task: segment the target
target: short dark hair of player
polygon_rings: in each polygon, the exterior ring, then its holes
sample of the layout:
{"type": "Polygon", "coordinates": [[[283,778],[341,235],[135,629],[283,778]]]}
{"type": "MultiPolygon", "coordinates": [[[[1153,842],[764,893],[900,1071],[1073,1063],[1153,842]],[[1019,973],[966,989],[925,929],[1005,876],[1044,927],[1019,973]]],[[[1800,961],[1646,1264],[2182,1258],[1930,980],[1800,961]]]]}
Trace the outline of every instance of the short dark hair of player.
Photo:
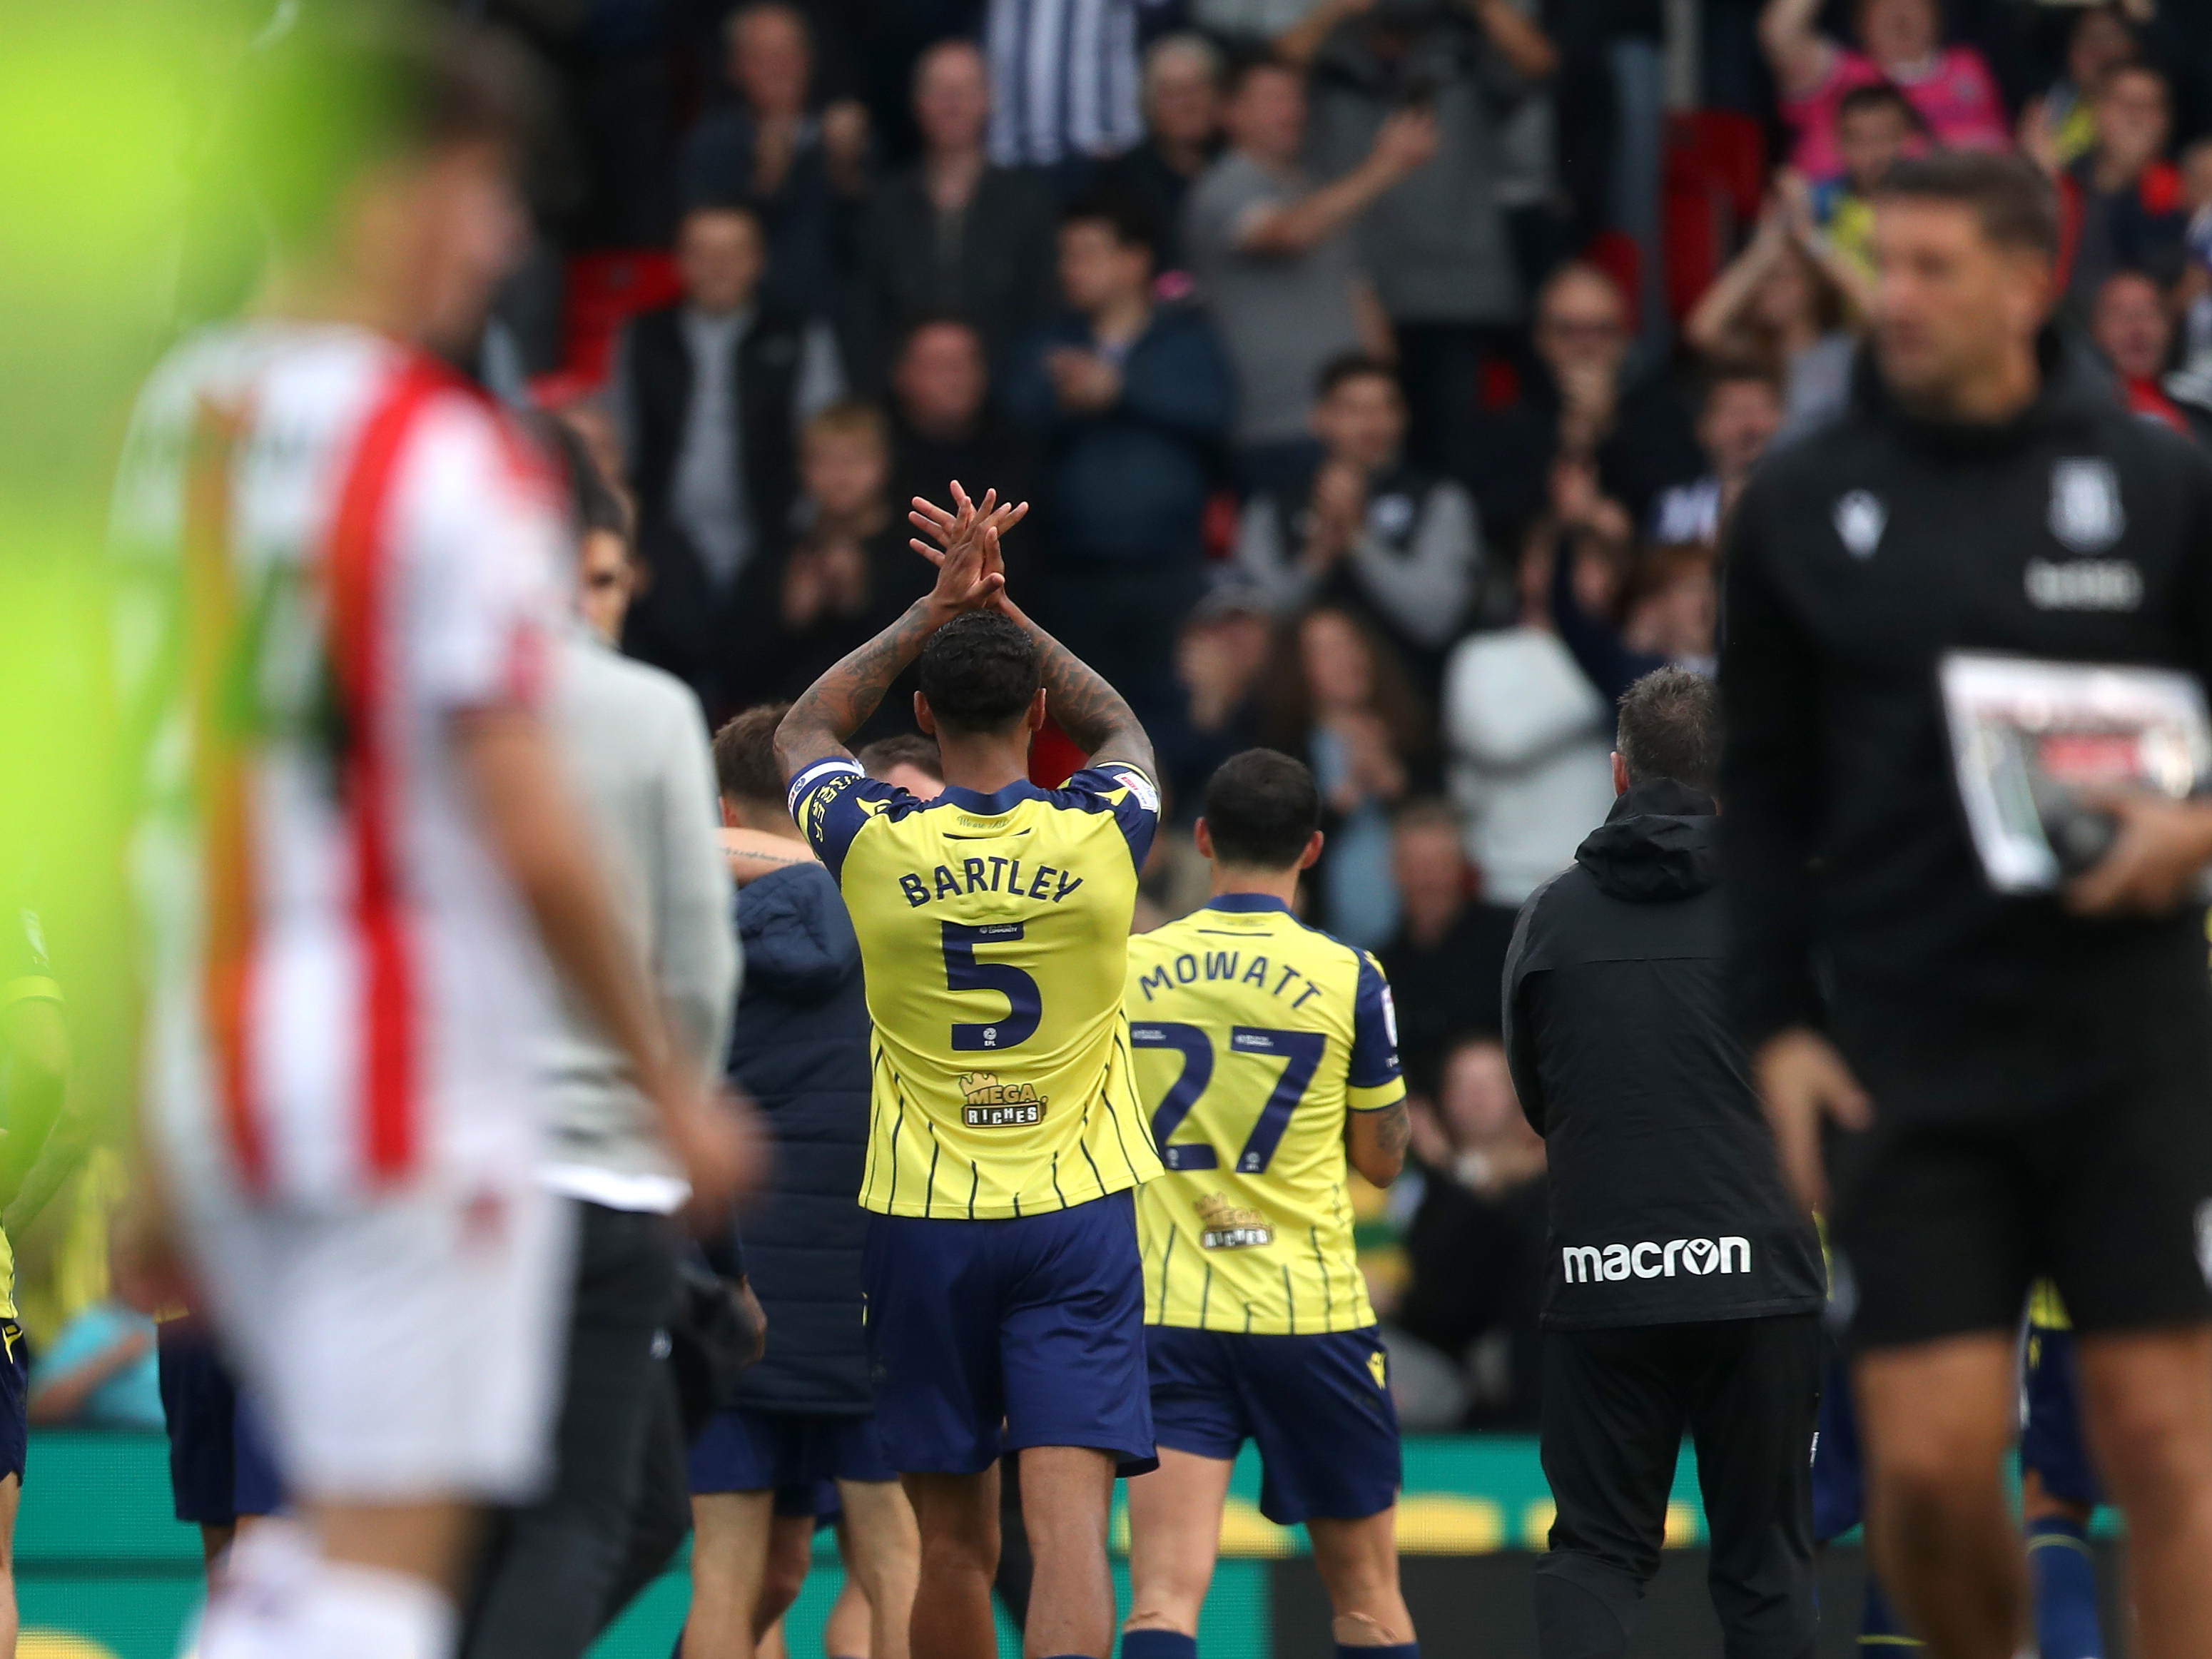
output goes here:
{"type": "Polygon", "coordinates": [[[1385,380],[1394,390],[1399,390],[1401,385],[1396,369],[1385,361],[1364,353],[1345,353],[1330,359],[1321,370],[1316,381],[1316,396],[1324,399],[1341,386],[1352,380],[1372,377],[1385,380]]]}
{"type": "Polygon", "coordinates": [[[975,611],[957,616],[929,636],[917,662],[917,682],[938,727],[952,735],[1001,732],[1017,722],[1030,706],[1042,683],[1040,654],[1028,631],[999,611],[975,611]]]}
{"type": "Polygon", "coordinates": [[[1322,804],[1316,781],[1307,764],[1279,750],[1255,748],[1233,756],[1213,772],[1204,792],[1203,813],[1216,861],[1224,866],[1253,870],[1279,871],[1297,866],[1321,821],[1322,804]]]}
{"type": "Polygon", "coordinates": [[[1899,113],[1911,131],[1924,135],[1929,131],[1925,118],[1898,85],[1886,79],[1851,88],[1838,100],[1834,119],[1839,121],[1848,116],[1878,109],[1890,109],[1899,113]]]}
{"type": "Polygon", "coordinates": [[[755,706],[730,719],[714,734],[713,752],[720,793],[731,800],[764,805],[781,803],[785,795],[785,781],[774,751],[775,733],[791,705],[781,702],[755,706]]]}
{"type": "Polygon", "coordinates": [[[1986,239],[2000,247],[2033,252],[2055,260],[2060,247],[2059,216],[2055,191],[2035,165],[2018,155],[1987,151],[1945,149],[1896,161],[1874,191],[1875,198],[1948,202],[1972,209],[1986,239]]]}
{"type": "Polygon", "coordinates": [[[1103,223],[1108,228],[1116,245],[1123,248],[1142,248],[1158,266],[1162,238],[1152,215],[1141,200],[1127,191],[1107,187],[1079,198],[1065,210],[1060,219],[1063,226],[1087,223],[1103,223]]]}
{"type": "Polygon", "coordinates": [[[1664,777],[1709,794],[1717,788],[1722,741],[1722,727],[1717,689],[1711,677],[1671,665],[1649,672],[1633,683],[1620,699],[1615,746],[1632,785],[1664,777]]]}
{"type": "Polygon", "coordinates": [[[321,0],[283,11],[269,40],[247,56],[208,160],[209,177],[225,191],[246,184],[257,216],[284,246],[322,233],[349,183],[364,166],[390,156],[479,143],[495,143],[521,155],[544,130],[550,102],[542,75],[516,41],[498,31],[454,22],[415,0],[321,0]]]}
{"type": "Polygon", "coordinates": [[[896,734],[866,744],[854,757],[868,777],[879,779],[896,766],[911,766],[942,784],[945,781],[942,757],[935,741],[919,732],[896,734]]]}

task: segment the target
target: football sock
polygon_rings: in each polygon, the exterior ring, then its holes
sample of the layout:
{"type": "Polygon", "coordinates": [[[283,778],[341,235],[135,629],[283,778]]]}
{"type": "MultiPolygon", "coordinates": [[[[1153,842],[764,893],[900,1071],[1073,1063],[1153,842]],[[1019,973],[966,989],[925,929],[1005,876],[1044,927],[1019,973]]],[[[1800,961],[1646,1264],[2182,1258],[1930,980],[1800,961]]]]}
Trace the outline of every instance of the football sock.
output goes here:
{"type": "Polygon", "coordinates": [[[1340,1643],[1335,1644],[1335,1659],[1419,1659],[1419,1649],[1418,1642],[1370,1646],[1353,1645],[1340,1643]]]}
{"type": "Polygon", "coordinates": [[[1888,1602],[1877,1578],[1870,1571],[1866,1580],[1859,1643],[1863,1659],[1883,1659],[1883,1656],[1922,1650],[1923,1644],[1908,1632],[1888,1602]]]}
{"type": "Polygon", "coordinates": [[[441,1590],[423,1579],[378,1568],[325,1560],[319,1565],[306,1589],[298,1628],[301,1639],[295,1651],[299,1659],[451,1659],[458,1636],[458,1620],[453,1604],[441,1590]]]}
{"type": "Polygon", "coordinates": [[[2043,1659],[2098,1659],[2104,1652],[2094,1563],[2083,1527],[2063,1516],[2046,1516],[2029,1522],[2027,1542],[2034,1595],[2035,1628],[2043,1659]]]}
{"type": "Polygon", "coordinates": [[[1124,1631],[1121,1638],[1121,1659],[1197,1659],[1196,1637],[1170,1631],[1152,1628],[1141,1628],[1124,1631]]]}

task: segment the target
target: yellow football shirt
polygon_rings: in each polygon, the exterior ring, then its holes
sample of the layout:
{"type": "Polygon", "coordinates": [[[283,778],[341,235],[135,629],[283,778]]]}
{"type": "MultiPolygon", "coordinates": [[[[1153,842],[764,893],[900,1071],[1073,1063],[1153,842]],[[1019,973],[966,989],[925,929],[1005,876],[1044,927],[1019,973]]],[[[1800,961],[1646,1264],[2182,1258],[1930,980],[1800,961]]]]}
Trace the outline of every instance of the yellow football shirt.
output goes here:
{"type": "Polygon", "coordinates": [[[1389,990],[1373,957],[1302,923],[1282,902],[1263,895],[1223,895],[1194,914],[1131,941],[1127,994],[1139,1084],[1166,1173],[1142,1188],[1138,1202],[1150,1324],[1255,1334],[1309,1334],[1364,1328],[1376,1322],[1356,1260],[1345,1139],[1348,1112],[1386,1109],[1404,1099],[1389,990]]]}
{"type": "Polygon", "coordinates": [[[1066,1207],[1138,1185],[1160,1170],[1136,1093],[1121,994],[1139,870],[1157,824],[1158,794],[1135,767],[1111,766],[1079,772],[1055,792],[1020,781],[988,796],[955,787],[931,803],[865,776],[843,757],[817,763],[793,780],[789,802],[796,821],[842,889],[860,946],[872,1030],[871,1135],[860,1203],[880,1213],[947,1218],[1004,1218],[1066,1207]]]}

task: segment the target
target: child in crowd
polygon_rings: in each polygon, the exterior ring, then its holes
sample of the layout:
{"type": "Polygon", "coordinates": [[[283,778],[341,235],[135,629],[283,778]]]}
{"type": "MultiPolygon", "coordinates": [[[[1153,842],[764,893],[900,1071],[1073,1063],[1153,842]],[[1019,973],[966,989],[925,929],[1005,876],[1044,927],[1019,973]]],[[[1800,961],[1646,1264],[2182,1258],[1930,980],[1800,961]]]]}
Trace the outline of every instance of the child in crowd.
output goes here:
{"type": "MultiPolygon", "coordinates": [[[[1929,132],[1924,118],[1899,88],[1886,80],[1852,88],[1839,100],[1835,119],[1836,146],[1842,161],[1842,172],[1834,177],[1808,182],[1806,200],[1810,219],[1833,252],[1871,283],[1873,276],[1871,196],[1876,185],[1894,161],[1925,148],[1929,132]]],[[[1799,187],[1793,183],[1784,185],[1785,197],[1799,187]]]]}

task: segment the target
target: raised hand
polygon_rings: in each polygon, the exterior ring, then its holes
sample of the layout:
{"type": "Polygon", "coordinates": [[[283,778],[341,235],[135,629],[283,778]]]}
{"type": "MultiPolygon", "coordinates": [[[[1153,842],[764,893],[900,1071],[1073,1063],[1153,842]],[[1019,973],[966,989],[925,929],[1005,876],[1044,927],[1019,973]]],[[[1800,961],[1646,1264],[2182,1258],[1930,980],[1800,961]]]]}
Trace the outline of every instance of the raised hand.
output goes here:
{"type": "Polygon", "coordinates": [[[957,510],[948,510],[918,496],[912,498],[909,521],[931,539],[910,538],[910,547],[942,569],[957,556],[963,544],[972,542],[982,553],[981,573],[998,575],[1003,586],[1004,564],[999,540],[1000,533],[1018,523],[1030,512],[1027,501],[1014,505],[998,503],[995,489],[988,489],[981,503],[972,501],[957,479],[951,486],[957,510]]]}

